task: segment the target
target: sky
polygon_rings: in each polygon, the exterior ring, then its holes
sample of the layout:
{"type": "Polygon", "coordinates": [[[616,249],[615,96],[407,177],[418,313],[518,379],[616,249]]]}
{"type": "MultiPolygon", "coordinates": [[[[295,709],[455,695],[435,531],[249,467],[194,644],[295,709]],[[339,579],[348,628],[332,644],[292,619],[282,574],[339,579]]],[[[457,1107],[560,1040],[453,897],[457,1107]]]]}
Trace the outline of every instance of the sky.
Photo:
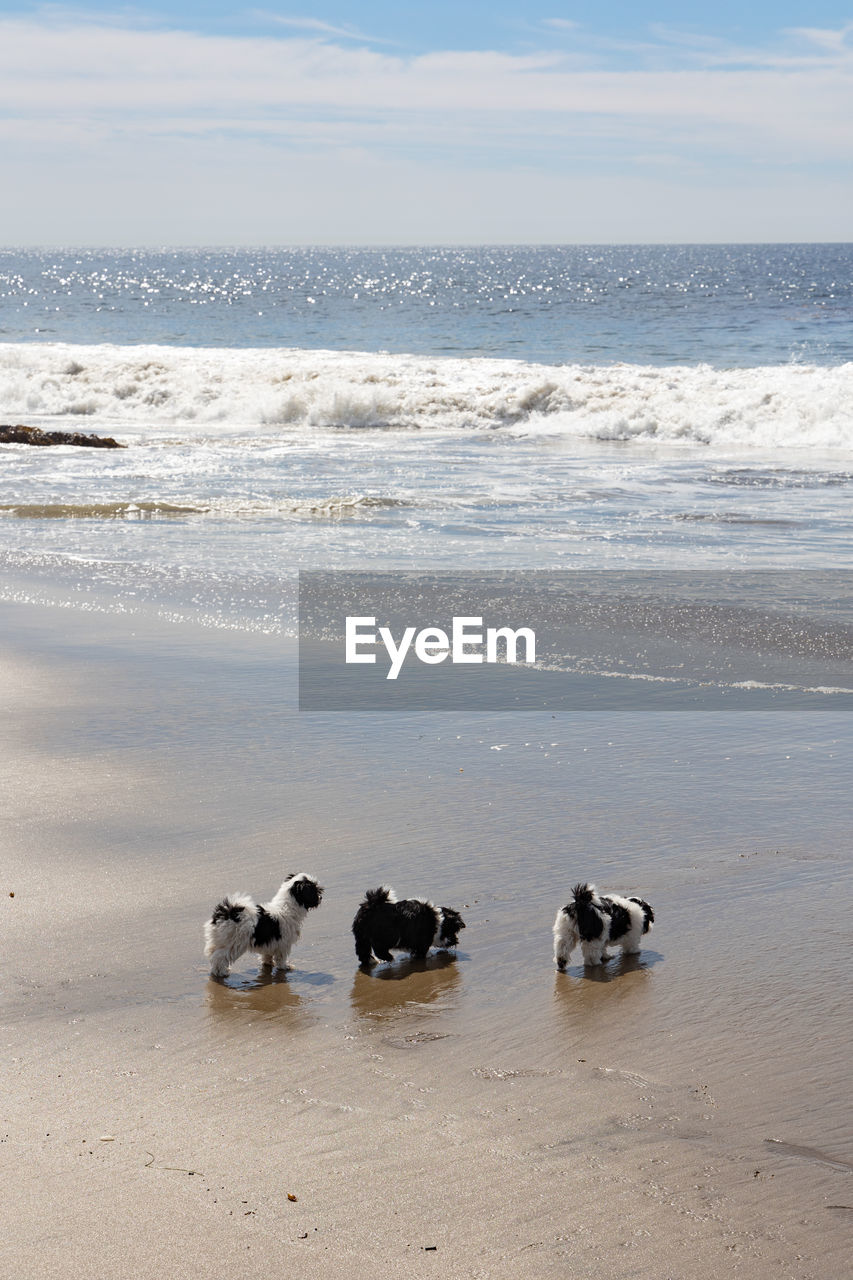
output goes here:
{"type": "Polygon", "coordinates": [[[853,0],[754,0],[748,12],[732,0],[707,4],[603,0],[403,4],[398,2],[232,4],[222,0],[174,0],[169,4],[48,6],[0,0],[0,161],[5,196],[0,205],[0,245],[622,243],[853,240],[853,0]]]}

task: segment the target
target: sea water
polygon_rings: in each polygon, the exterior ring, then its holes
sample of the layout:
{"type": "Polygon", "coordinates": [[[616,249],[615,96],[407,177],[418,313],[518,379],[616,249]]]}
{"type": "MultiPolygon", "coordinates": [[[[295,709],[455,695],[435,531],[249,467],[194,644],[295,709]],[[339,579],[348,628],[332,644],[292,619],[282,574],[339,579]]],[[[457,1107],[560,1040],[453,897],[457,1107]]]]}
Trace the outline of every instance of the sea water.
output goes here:
{"type": "Polygon", "coordinates": [[[0,256],[0,421],[113,435],[128,448],[115,451],[0,445],[2,560],[11,574],[65,576],[79,588],[98,581],[117,599],[182,597],[235,619],[276,618],[297,568],[848,568],[853,471],[853,248],[847,244],[770,246],[524,247],[352,249],[4,251],[0,256]]]}

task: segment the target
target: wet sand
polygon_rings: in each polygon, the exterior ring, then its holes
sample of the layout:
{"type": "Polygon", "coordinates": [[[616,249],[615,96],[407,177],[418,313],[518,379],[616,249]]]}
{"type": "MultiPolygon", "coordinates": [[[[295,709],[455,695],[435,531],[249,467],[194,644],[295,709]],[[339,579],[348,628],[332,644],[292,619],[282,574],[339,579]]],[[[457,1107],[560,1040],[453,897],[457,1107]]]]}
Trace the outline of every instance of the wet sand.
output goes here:
{"type": "Polygon", "coordinates": [[[292,658],[281,639],[124,616],[5,604],[0,607],[0,757],[5,799],[0,838],[3,1093],[0,1157],[4,1180],[0,1253],[10,1274],[136,1277],[192,1272],[216,1280],[237,1266],[277,1274],[499,1277],[840,1277],[847,1274],[853,1199],[853,1149],[847,1125],[851,1033],[844,947],[851,904],[849,829],[850,725],[836,715],[298,715],[292,658]],[[208,981],[201,955],[201,924],[220,893],[240,888],[266,898],[296,868],[316,872],[328,889],[323,906],[309,917],[288,977],[263,980],[248,956],[226,985],[208,981]],[[460,907],[468,923],[458,954],[357,972],[349,925],[361,891],[380,881],[460,907]],[[659,920],[640,959],[554,973],[549,928],[573,881],[584,878],[649,898],[659,920]]]}

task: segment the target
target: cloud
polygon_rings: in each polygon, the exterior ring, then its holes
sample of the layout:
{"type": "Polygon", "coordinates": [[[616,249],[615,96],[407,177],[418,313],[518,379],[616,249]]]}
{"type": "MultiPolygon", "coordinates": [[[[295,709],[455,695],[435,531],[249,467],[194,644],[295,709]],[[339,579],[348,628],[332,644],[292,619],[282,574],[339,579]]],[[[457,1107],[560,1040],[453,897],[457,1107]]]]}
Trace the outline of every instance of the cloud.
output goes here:
{"type": "MultiPolygon", "coordinates": [[[[788,157],[848,154],[851,102],[850,54],[843,39],[822,44],[816,61],[774,62],[760,66],[728,65],[735,58],[702,41],[704,65],[677,69],[591,68],[566,64],[555,50],[519,55],[486,51],[439,51],[412,58],[301,37],[239,37],[76,23],[73,19],[36,22],[20,19],[0,19],[5,71],[0,86],[0,110],[20,119],[69,116],[101,126],[161,133],[188,115],[216,130],[225,116],[234,130],[277,121],[286,137],[289,121],[347,116],[359,128],[365,115],[388,120],[416,117],[418,135],[427,134],[426,121],[457,113],[459,123],[490,135],[489,119],[512,118],[514,134],[538,135],[537,118],[560,121],[566,137],[596,131],[599,119],[621,122],[632,132],[641,121],[648,137],[665,139],[688,128],[704,131],[706,145],[742,153],[756,149],[784,149],[788,157]]],[[[809,34],[808,49],[817,48],[813,32],[809,34]]]]}
{"type": "Polygon", "coordinates": [[[658,42],[653,47],[658,56],[680,53],[685,64],[713,69],[733,67],[786,71],[801,69],[829,70],[834,67],[849,72],[853,69],[853,47],[847,43],[847,36],[853,29],[852,23],[837,30],[787,29],[774,41],[761,49],[738,45],[722,38],[681,31],[663,24],[652,24],[650,30],[658,42]]]}
{"type": "Polygon", "coordinates": [[[316,32],[318,36],[329,36],[371,44],[391,44],[396,42],[380,37],[371,36],[354,28],[337,26],[316,18],[282,15],[263,10],[254,10],[253,15],[267,22],[293,29],[316,32]]]}
{"type": "Polygon", "coordinates": [[[570,47],[574,57],[600,69],[612,68],[617,65],[637,70],[670,71],[701,68],[714,69],[733,67],[787,70],[799,68],[826,68],[832,63],[851,69],[853,50],[847,39],[853,31],[853,21],[837,29],[799,28],[785,29],[764,46],[755,47],[740,45],[721,37],[678,28],[661,22],[649,23],[647,39],[625,39],[613,34],[602,34],[571,21],[559,19],[543,19],[540,25],[540,33],[571,35],[570,47]]]}
{"type": "Polygon", "coordinates": [[[849,22],[839,29],[797,28],[786,29],[786,34],[796,39],[803,40],[814,45],[830,54],[845,53],[849,55],[853,52],[847,38],[853,34],[853,22],[849,22]]]}
{"type": "MultiPolygon", "coordinates": [[[[603,228],[622,226],[621,239],[649,238],[653,191],[696,225],[687,238],[701,238],[703,200],[717,208],[710,191],[754,190],[757,173],[777,200],[787,200],[786,231],[803,215],[805,193],[832,192],[836,210],[847,208],[835,172],[851,151],[851,28],[791,31],[760,51],[661,29],[639,53],[602,41],[594,57],[565,51],[551,40],[532,52],[438,50],[415,57],[369,46],[362,35],[309,18],[288,18],[286,32],[237,37],[65,15],[0,18],[5,73],[0,81],[0,134],[19,236],[51,222],[63,226],[86,191],[97,193],[98,211],[90,200],[86,216],[118,226],[111,243],[141,238],[127,229],[153,216],[160,240],[374,239],[381,226],[385,238],[476,239],[477,218],[485,240],[518,221],[509,238],[588,238],[594,207],[603,228]],[[617,201],[613,212],[595,204],[565,214],[537,207],[547,197],[584,201],[587,190],[617,201]],[[51,185],[64,194],[45,210],[39,202],[51,185]],[[282,200],[290,199],[286,217],[259,208],[282,200]],[[196,234],[164,229],[190,221],[192,209],[196,234]],[[507,217],[487,207],[491,198],[507,202],[507,217]],[[353,195],[361,180],[372,189],[353,195]],[[219,198],[218,212],[203,202],[219,198]]],[[[804,239],[830,225],[816,207],[804,239]]],[[[718,208],[717,222],[734,239],[732,217],[718,208]]],[[[836,237],[843,219],[839,211],[830,220],[836,237]]],[[[671,219],[658,238],[674,238],[671,219]]],[[[746,226],[742,199],[733,205],[746,226]]]]}

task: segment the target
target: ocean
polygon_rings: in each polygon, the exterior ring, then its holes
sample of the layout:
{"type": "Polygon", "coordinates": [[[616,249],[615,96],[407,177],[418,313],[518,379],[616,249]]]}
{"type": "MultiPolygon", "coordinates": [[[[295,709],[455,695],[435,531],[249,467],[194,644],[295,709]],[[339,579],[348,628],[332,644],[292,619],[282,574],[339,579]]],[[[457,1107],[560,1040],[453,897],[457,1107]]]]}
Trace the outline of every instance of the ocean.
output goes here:
{"type": "Polygon", "coordinates": [[[101,585],[112,600],[146,598],[244,625],[275,625],[297,568],[849,568],[853,473],[853,248],[849,245],[771,245],[358,249],[4,251],[0,256],[0,421],[113,435],[129,447],[118,452],[2,445],[1,560],[8,573],[88,592],[101,585]]]}

